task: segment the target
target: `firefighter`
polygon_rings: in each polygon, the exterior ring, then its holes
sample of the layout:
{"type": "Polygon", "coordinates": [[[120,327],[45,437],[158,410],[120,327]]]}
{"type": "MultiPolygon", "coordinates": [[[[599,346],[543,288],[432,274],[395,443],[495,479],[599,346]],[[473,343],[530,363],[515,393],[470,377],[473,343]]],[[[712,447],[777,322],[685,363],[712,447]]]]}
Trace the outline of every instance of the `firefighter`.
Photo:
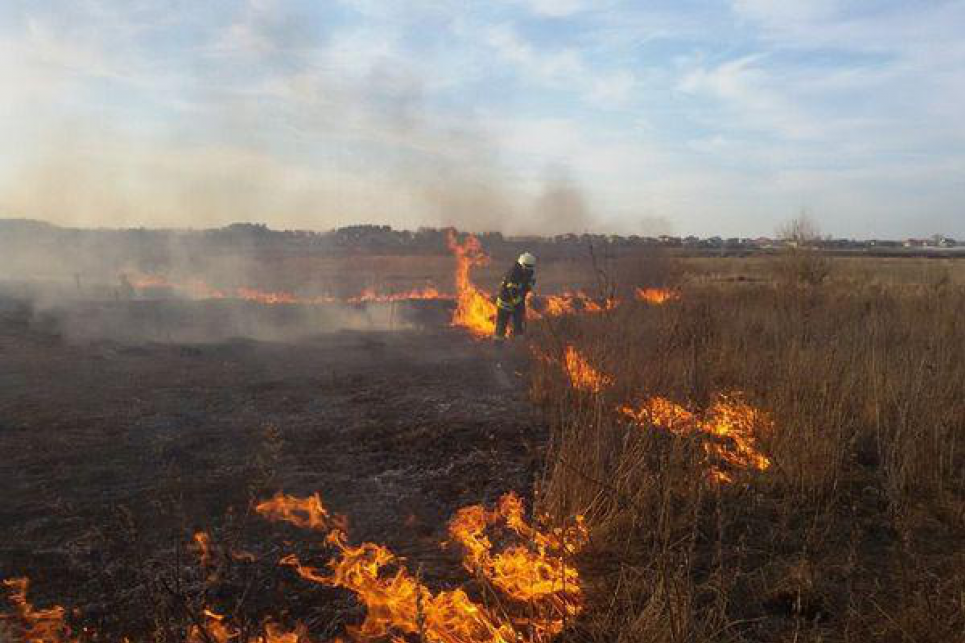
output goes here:
{"type": "Polygon", "coordinates": [[[496,302],[497,306],[497,314],[495,332],[495,339],[500,340],[505,338],[508,323],[512,319],[513,334],[521,336],[524,332],[526,312],[526,298],[535,285],[535,272],[536,258],[531,254],[524,251],[503,279],[496,302]]]}

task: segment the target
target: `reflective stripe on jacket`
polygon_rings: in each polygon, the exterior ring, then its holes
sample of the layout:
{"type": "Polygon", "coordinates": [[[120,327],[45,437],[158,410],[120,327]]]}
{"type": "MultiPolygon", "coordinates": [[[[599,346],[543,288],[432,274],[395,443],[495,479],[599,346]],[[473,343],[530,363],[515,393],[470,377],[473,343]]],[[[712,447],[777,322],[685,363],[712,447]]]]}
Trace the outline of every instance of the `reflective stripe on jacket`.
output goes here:
{"type": "Polygon", "coordinates": [[[513,310],[524,303],[527,296],[535,284],[535,277],[532,269],[525,268],[516,262],[506,275],[501,285],[497,301],[497,306],[506,310],[513,310]]]}

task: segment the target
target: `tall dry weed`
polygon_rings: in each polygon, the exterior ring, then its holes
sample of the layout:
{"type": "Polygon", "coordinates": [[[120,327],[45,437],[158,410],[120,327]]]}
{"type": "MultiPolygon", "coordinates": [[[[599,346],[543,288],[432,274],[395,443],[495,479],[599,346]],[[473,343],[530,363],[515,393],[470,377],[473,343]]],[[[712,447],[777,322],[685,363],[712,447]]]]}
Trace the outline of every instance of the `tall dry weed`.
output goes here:
{"type": "Polygon", "coordinates": [[[535,329],[535,343],[547,352],[534,366],[534,392],[554,424],[554,441],[539,495],[543,509],[562,514],[584,513],[592,530],[591,546],[584,555],[584,575],[593,586],[594,605],[570,635],[573,641],[705,641],[750,640],[895,641],[944,640],[965,630],[965,386],[965,292],[949,285],[893,288],[799,279],[789,286],[780,270],[771,284],[685,288],[682,300],[658,306],[630,302],[599,316],[552,320],[535,329]],[[771,464],[764,471],[735,471],[727,483],[708,482],[705,456],[696,437],[630,424],[617,410],[622,404],[661,395],[699,413],[724,391],[736,391],[773,419],[773,429],[758,436],[757,443],[771,464]],[[579,346],[593,366],[608,376],[610,384],[592,393],[572,389],[558,359],[567,345],[579,346]]]}

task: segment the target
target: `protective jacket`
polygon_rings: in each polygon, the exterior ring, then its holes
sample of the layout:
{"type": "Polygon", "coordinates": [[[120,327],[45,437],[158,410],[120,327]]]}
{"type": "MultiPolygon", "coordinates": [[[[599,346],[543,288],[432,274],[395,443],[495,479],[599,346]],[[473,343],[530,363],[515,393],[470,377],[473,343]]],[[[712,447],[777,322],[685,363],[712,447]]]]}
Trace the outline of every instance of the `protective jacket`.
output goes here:
{"type": "Polygon", "coordinates": [[[502,282],[497,299],[497,306],[505,310],[512,311],[524,305],[527,294],[534,288],[536,280],[533,269],[525,267],[518,263],[514,263],[513,267],[509,270],[502,282]]]}

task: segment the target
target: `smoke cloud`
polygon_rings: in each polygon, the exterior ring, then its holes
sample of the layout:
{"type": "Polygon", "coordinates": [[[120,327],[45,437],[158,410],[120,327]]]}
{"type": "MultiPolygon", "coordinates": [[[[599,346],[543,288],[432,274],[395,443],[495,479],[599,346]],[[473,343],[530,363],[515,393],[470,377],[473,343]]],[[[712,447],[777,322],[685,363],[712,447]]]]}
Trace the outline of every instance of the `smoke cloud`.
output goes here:
{"type": "Polygon", "coordinates": [[[289,5],[253,1],[187,59],[166,66],[140,49],[135,38],[150,26],[136,22],[107,32],[108,42],[98,43],[92,35],[103,32],[102,18],[133,20],[128,14],[103,17],[77,16],[77,29],[54,17],[36,18],[10,47],[22,66],[0,66],[0,83],[13,89],[2,105],[15,122],[30,121],[31,127],[10,133],[16,149],[0,165],[0,216],[28,217],[77,226],[215,227],[234,222],[264,222],[275,228],[323,229],[357,223],[383,223],[405,228],[452,225],[463,229],[548,234],[592,229],[598,224],[590,201],[564,170],[550,171],[542,181],[525,181],[508,170],[494,136],[471,110],[442,109],[427,98],[429,87],[444,82],[435,66],[423,67],[396,52],[396,32],[342,33],[318,23],[317,17],[289,5]],[[24,74],[31,78],[32,91],[17,90],[24,74]],[[83,67],[69,63],[73,58],[87,61],[83,67]]]}

